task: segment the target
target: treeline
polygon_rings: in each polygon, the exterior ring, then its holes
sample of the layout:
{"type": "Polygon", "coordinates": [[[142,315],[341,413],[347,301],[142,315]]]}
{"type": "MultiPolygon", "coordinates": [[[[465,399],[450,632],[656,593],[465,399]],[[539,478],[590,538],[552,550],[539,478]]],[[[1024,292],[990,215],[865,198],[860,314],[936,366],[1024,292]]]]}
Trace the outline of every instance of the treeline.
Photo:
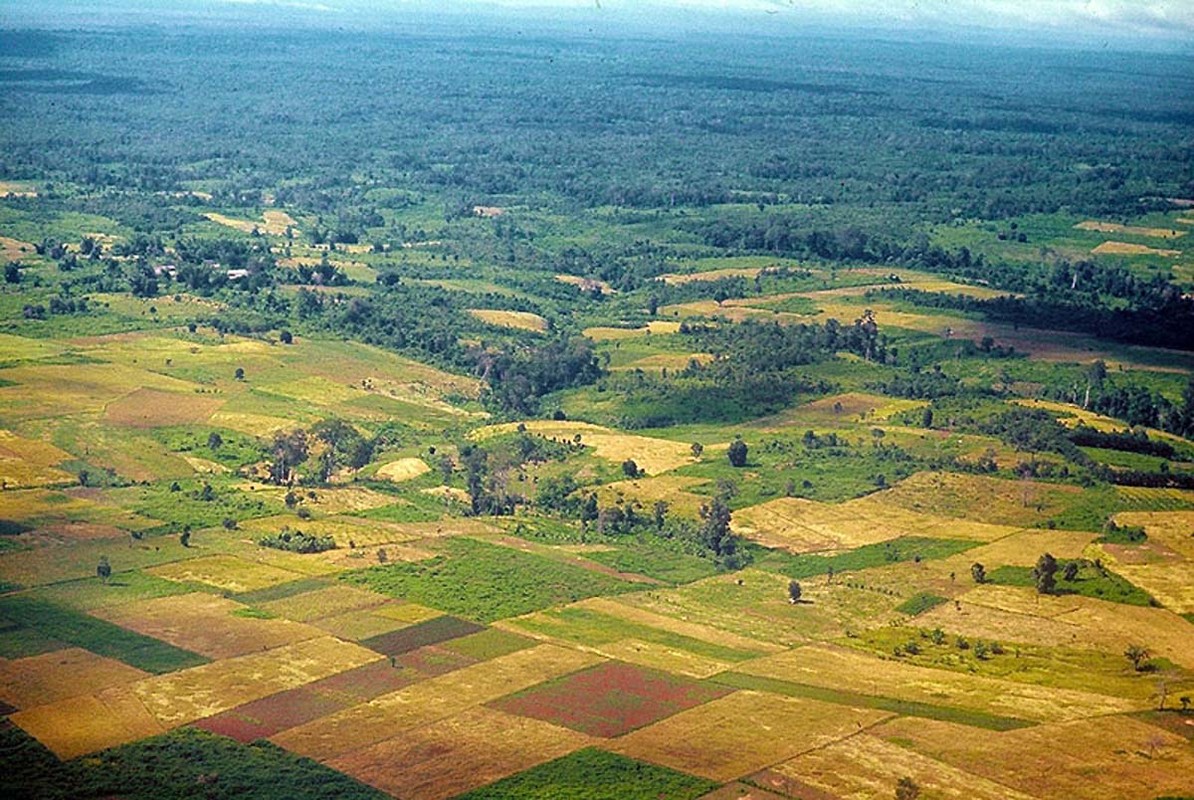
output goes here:
{"type": "Polygon", "coordinates": [[[1003,296],[985,299],[961,294],[948,294],[903,288],[869,291],[867,297],[899,300],[923,307],[954,310],[981,314],[988,320],[1016,325],[1031,326],[1073,331],[1126,343],[1194,351],[1194,299],[1184,297],[1175,291],[1166,294],[1159,304],[1132,308],[1110,308],[1094,299],[1076,302],[1036,297],[1003,296]]]}

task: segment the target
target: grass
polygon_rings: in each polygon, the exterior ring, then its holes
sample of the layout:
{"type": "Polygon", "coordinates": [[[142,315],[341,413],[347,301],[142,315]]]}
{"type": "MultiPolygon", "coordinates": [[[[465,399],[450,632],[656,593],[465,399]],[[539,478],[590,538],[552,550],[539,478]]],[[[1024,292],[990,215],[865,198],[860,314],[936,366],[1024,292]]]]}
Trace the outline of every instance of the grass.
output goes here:
{"type": "Polygon", "coordinates": [[[99,655],[109,657],[150,673],[161,674],[207,663],[207,659],[202,656],[59,605],[26,597],[7,597],[0,599],[0,616],[27,628],[35,630],[38,634],[89,650],[99,655]]]}
{"type": "Polygon", "coordinates": [[[227,518],[239,521],[280,513],[283,506],[266,498],[264,493],[258,498],[252,498],[213,477],[207,481],[191,479],[177,481],[178,491],[172,491],[170,483],[161,483],[115,491],[113,495],[117,500],[130,503],[135,511],[150,518],[162,520],[175,530],[188,526],[195,529],[219,526],[227,518]],[[204,485],[212,485],[211,500],[204,500],[204,485]]]}
{"type": "Polygon", "coordinates": [[[948,602],[947,598],[942,597],[929,592],[920,592],[896,607],[897,611],[913,616],[926,612],[939,605],[948,602]]]}
{"type": "Polygon", "coordinates": [[[835,573],[856,571],[900,562],[942,559],[975,547],[980,542],[920,537],[902,537],[891,541],[868,545],[834,556],[805,555],[791,556],[772,550],[759,565],[777,569],[784,574],[795,579],[807,578],[828,573],[831,569],[835,573]],[[773,560],[779,561],[774,567],[769,563],[773,560]]]}
{"type": "Polygon", "coordinates": [[[519,627],[528,631],[546,635],[588,646],[598,646],[630,639],[657,644],[727,663],[741,662],[756,657],[759,653],[741,650],[601,613],[590,609],[573,607],[549,611],[516,622],[519,627]]]}
{"type": "Polygon", "coordinates": [[[1007,731],[1031,726],[1033,723],[1020,719],[989,714],[983,712],[862,694],[843,690],[824,688],[732,672],[726,672],[710,680],[715,683],[736,688],[769,692],[786,696],[807,698],[860,708],[869,708],[893,712],[902,715],[938,720],[996,731],[1007,731]]]}
{"type": "Polygon", "coordinates": [[[387,796],[312,760],[296,756],[263,740],[246,745],[200,730],[185,728],[103,752],[94,756],[64,763],[14,725],[0,728],[0,747],[5,755],[5,768],[0,775],[0,796],[57,800],[76,798],[120,797],[129,800],[181,800],[200,797],[222,800],[233,797],[261,800],[282,797],[305,800],[382,800],[387,796]]]}
{"type": "MultiPolygon", "coordinates": [[[[1053,593],[1062,595],[1073,594],[1130,605],[1143,606],[1154,606],[1154,600],[1149,594],[1120,576],[1110,572],[1102,574],[1091,565],[1081,561],[1079,573],[1075,581],[1065,581],[1060,572],[1056,575],[1056,588],[1053,593]]],[[[1000,585],[1032,587],[1036,585],[1031,568],[1006,565],[987,573],[989,582],[1000,585]]]]}
{"type": "Polygon", "coordinates": [[[385,565],[347,573],[341,579],[390,596],[402,598],[481,622],[490,622],[597,595],[613,594],[633,590],[636,585],[537,555],[464,538],[444,542],[446,554],[420,562],[385,565]]]}
{"type": "Polygon", "coordinates": [[[304,578],[256,590],[237,594],[232,597],[239,602],[248,605],[255,605],[288,598],[327,587],[329,585],[327,581],[319,578],[304,578]]]}
{"type": "Polygon", "coordinates": [[[676,585],[692,582],[716,573],[716,565],[708,559],[647,544],[648,545],[620,547],[615,550],[590,552],[585,555],[592,560],[623,572],[640,574],[676,585]]]}
{"type": "Polygon", "coordinates": [[[595,748],[586,748],[463,795],[458,800],[619,800],[686,800],[698,798],[717,787],[717,783],[677,771],[632,759],[595,748]]]}

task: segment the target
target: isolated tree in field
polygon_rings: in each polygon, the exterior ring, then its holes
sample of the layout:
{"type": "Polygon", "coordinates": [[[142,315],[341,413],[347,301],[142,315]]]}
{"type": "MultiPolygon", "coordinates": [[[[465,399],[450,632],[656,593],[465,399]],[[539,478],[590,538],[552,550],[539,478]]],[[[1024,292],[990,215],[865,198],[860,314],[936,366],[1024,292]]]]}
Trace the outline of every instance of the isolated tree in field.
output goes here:
{"type": "Polygon", "coordinates": [[[183,548],[190,548],[191,532],[190,526],[186,526],[180,535],[180,543],[183,548]]]}
{"type": "Polygon", "coordinates": [[[975,562],[971,567],[971,572],[974,582],[978,584],[984,584],[987,579],[985,571],[985,567],[981,563],[975,562]]]}
{"type": "Polygon", "coordinates": [[[625,475],[630,478],[637,478],[639,475],[639,469],[636,463],[633,459],[627,459],[622,464],[622,470],[625,475]]]}
{"type": "Polygon", "coordinates": [[[691,450],[694,457],[699,459],[703,453],[704,447],[700,442],[694,442],[691,446],[691,450]]]}
{"type": "Polygon", "coordinates": [[[289,345],[293,343],[293,334],[288,330],[282,330],[279,337],[282,344],[289,345]]]}
{"type": "Polygon", "coordinates": [[[245,372],[243,368],[237,367],[234,373],[234,378],[238,381],[243,381],[245,378],[245,372]]]}
{"type": "Polygon", "coordinates": [[[922,427],[926,429],[931,429],[933,426],[934,415],[931,407],[925,407],[922,417],[922,427]]]}
{"type": "Polygon", "coordinates": [[[1179,702],[1181,706],[1181,712],[1186,713],[1190,710],[1191,700],[1191,696],[1179,696],[1179,702]]]}
{"type": "Polygon", "coordinates": [[[279,431],[275,435],[271,450],[272,459],[270,470],[271,481],[277,485],[283,485],[293,479],[293,470],[300,464],[307,460],[309,452],[305,431],[295,430],[288,433],[279,431]]]}
{"type": "Polygon", "coordinates": [[[734,551],[736,544],[730,529],[731,514],[726,496],[719,494],[707,505],[702,505],[700,509],[700,515],[703,521],[701,532],[702,542],[717,556],[731,555],[734,551]]]}
{"type": "Polygon", "coordinates": [[[1051,554],[1045,553],[1039,559],[1032,572],[1038,593],[1043,594],[1050,594],[1056,589],[1056,573],[1058,569],[1058,562],[1051,554]]]}
{"type": "Polygon", "coordinates": [[[791,580],[788,585],[788,594],[790,603],[795,604],[800,602],[802,594],[802,589],[801,584],[797,581],[791,580]]]}
{"type": "Polygon", "coordinates": [[[107,556],[100,556],[96,569],[96,574],[102,581],[106,585],[109,581],[112,571],[109,560],[107,556]]]}
{"type": "Polygon", "coordinates": [[[736,438],[730,445],[728,449],[728,458],[732,466],[739,468],[745,466],[747,462],[748,450],[748,446],[743,442],[741,438],[736,438]]]}
{"type": "Polygon", "coordinates": [[[920,787],[910,776],[904,776],[897,783],[895,793],[896,800],[917,800],[920,795],[920,787]]]}
{"type": "Polygon", "coordinates": [[[1150,651],[1146,647],[1136,644],[1130,644],[1125,650],[1123,655],[1132,665],[1135,671],[1140,672],[1144,670],[1144,667],[1151,655],[1150,651]]]}
{"type": "Polygon", "coordinates": [[[662,531],[666,522],[666,516],[670,505],[664,500],[656,500],[653,506],[653,519],[655,527],[657,531],[662,531]]]}

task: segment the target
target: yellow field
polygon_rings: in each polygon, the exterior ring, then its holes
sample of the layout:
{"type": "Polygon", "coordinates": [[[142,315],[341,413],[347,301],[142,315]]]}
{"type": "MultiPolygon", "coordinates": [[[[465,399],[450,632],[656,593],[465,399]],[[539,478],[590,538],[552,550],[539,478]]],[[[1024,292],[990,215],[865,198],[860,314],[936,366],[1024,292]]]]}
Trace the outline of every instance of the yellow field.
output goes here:
{"type": "Polygon", "coordinates": [[[1188,669],[1194,669],[1194,648],[1190,647],[1194,626],[1168,609],[1133,606],[1112,603],[1076,595],[1041,596],[1031,587],[996,586],[988,584],[975,587],[961,597],[963,608],[982,606],[1018,615],[1042,618],[1071,626],[1074,632],[1070,642],[1119,654],[1131,643],[1144,643],[1156,655],[1164,657],[1188,669]]]}
{"type": "Polygon", "coordinates": [[[301,424],[291,419],[249,413],[218,411],[210,419],[210,424],[216,427],[225,428],[238,432],[261,437],[269,436],[279,431],[286,431],[301,427],[301,424]]]}
{"type": "Polygon", "coordinates": [[[1075,229],[1108,233],[1121,233],[1132,235],[1168,239],[1177,238],[1185,235],[1185,231],[1171,229],[1130,226],[1114,223],[1095,221],[1084,221],[1075,225],[1075,229]]]}
{"type": "Polygon", "coordinates": [[[414,685],[279,734],[271,739],[274,743],[299,754],[326,761],[378,743],[404,732],[463,712],[468,709],[509,694],[598,663],[601,659],[593,655],[548,644],[544,644],[461,669],[414,685]]]}
{"type": "Polygon", "coordinates": [[[48,748],[59,758],[65,760],[162,733],[165,729],[149,713],[136,695],[127,687],[121,686],[102,691],[95,695],[81,695],[13,714],[9,719],[48,748]]]}
{"type": "Polygon", "coordinates": [[[628,756],[659,764],[721,782],[729,781],[852,735],[889,717],[886,712],[858,709],[801,698],[794,698],[753,691],[739,691],[693,709],[688,710],[612,741],[610,749],[628,756]]]}
{"type": "Polygon", "coordinates": [[[676,513],[696,514],[701,506],[708,503],[711,498],[688,491],[692,487],[705,483],[705,479],[687,476],[664,474],[651,477],[625,480],[599,486],[596,490],[601,507],[613,504],[619,500],[637,501],[647,510],[651,509],[656,501],[663,500],[669,504],[669,511],[676,513]]]}
{"type": "Polygon", "coordinates": [[[669,285],[681,285],[692,282],[711,281],[735,277],[742,277],[752,279],[764,270],[760,268],[727,268],[687,274],[681,274],[671,273],[660,276],[658,279],[669,285]]]}
{"type": "Polygon", "coordinates": [[[5,261],[18,261],[36,251],[32,244],[8,237],[0,236],[0,257],[5,261]]]}
{"type": "Polygon", "coordinates": [[[105,408],[105,419],[113,424],[138,428],[146,428],[200,424],[209,419],[223,404],[222,400],[214,397],[187,393],[164,392],[148,389],[138,389],[111,403],[105,408]]]}
{"type": "Polygon", "coordinates": [[[494,436],[511,433],[518,429],[519,424],[525,425],[527,431],[548,438],[571,442],[578,434],[581,438],[581,444],[591,448],[597,457],[619,464],[628,459],[633,459],[639,468],[649,474],[657,474],[694,462],[690,444],[643,436],[619,433],[611,429],[583,422],[540,420],[529,420],[524,423],[509,423],[484,427],[470,432],[469,437],[478,442],[494,436]]]}
{"type": "Polygon", "coordinates": [[[591,744],[593,740],[582,734],[538,720],[513,715],[483,707],[469,709],[455,716],[438,721],[328,762],[329,766],[396,797],[424,800],[443,800],[564,755],[591,744]]]}
{"type": "Polygon", "coordinates": [[[0,429],[0,483],[7,489],[36,487],[73,482],[76,477],[54,466],[72,458],[70,454],[46,442],[24,438],[9,431],[0,429]]]}
{"type": "MultiPolygon", "coordinates": [[[[297,223],[290,215],[285,212],[277,210],[268,210],[263,213],[261,221],[237,219],[213,212],[204,214],[209,220],[245,233],[250,233],[255,229],[264,234],[273,235],[284,235],[288,227],[294,227],[297,223]]],[[[298,233],[297,227],[294,232],[298,233]]]]}
{"type": "Polygon", "coordinates": [[[312,625],[339,638],[351,641],[358,641],[390,632],[412,624],[384,615],[385,605],[360,609],[323,617],[313,620],[312,625]]]}
{"type": "Polygon", "coordinates": [[[36,189],[36,185],[27,181],[0,181],[0,197],[35,197],[39,194],[36,189]]]}
{"type": "Polygon", "coordinates": [[[303,401],[319,406],[333,405],[369,396],[367,391],[319,376],[310,376],[284,382],[266,384],[261,390],[280,396],[303,401]]]}
{"type": "Polygon", "coordinates": [[[775,429],[801,424],[831,424],[864,420],[876,421],[885,420],[896,414],[925,406],[928,402],[886,397],[858,392],[852,392],[819,399],[782,413],[774,425],[775,429]]]}
{"type": "Polygon", "coordinates": [[[683,636],[718,645],[763,654],[779,652],[785,649],[780,645],[756,640],[728,631],[697,623],[662,615],[609,598],[595,597],[574,604],[575,606],[683,636]]]}
{"type": "Polygon", "coordinates": [[[401,482],[415,478],[430,471],[430,467],[420,458],[401,458],[394,461],[389,462],[379,467],[376,473],[376,477],[396,482],[401,482]]]}
{"type": "Polygon", "coordinates": [[[899,528],[887,525],[877,519],[861,517],[844,508],[798,498],[783,497],[736,511],[733,518],[733,530],[747,538],[769,547],[781,548],[794,553],[847,550],[896,538],[905,533],[899,528]]]}
{"type": "Polygon", "coordinates": [[[1043,799],[1116,800],[1184,795],[1190,792],[1190,777],[1194,772],[1194,751],[1186,740],[1136,719],[1114,716],[1061,724],[1053,724],[997,733],[944,722],[907,718],[895,719],[876,728],[874,733],[955,767],[1043,799]]]}
{"type": "MultiPolygon", "coordinates": [[[[245,521],[239,528],[254,535],[275,533],[284,526],[297,527],[305,533],[318,536],[331,535],[335,540],[338,548],[349,548],[350,539],[362,548],[373,545],[406,542],[418,538],[417,534],[406,532],[402,524],[367,519],[343,515],[297,521],[291,515],[279,515],[245,521]]],[[[336,551],[330,551],[322,555],[331,555],[336,551]]]]}
{"type": "Polygon", "coordinates": [[[991,543],[972,549],[949,560],[952,569],[965,568],[968,574],[969,565],[975,562],[982,563],[988,571],[1000,565],[1034,566],[1041,555],[1047,551],[1059,559],[1076,559],[1082,557],[1084,550],[1099,534],[1093,533],[1037,529],[1031,529],[1016,533],[991,543]]]}
{"type": "Polygon", "coordinates": [[[582,332],[585,336],[595,341],[612,341],[648,335],[666,335],[678,333],[680,326],[679,322],[663,320],[654,320],[640,328],[594,327],[587,328],[582,332]]]}
{"type": "Polygon", "coordinates": [[[388,598],[383,595],[346,585],[333,585],[327,587],[281,599],[260,604],[259,607],[271,613],[300,622],[306,622],[326,617],[380,605],[386,602],[388,598]]]}
{"type": "Polygon", "coordinates": [[[1173,563],[1131,564],[1116,561],[1110,557],[1104,561],[1117,573],[1149,593],[1166,608],[1178,614],[1194,613],[1194,562],[1186,560],[1173,563]]]}
{"type": "Polygon", "coordinates": [[[967,800],[1032,800],[1032,796],[917,753],[869,734],[862,734],[844,739],[804,754],[771,768],[768,772],[796,779],[844,800],[869,800],[880,797],[892,797],[899,779],[910,776],[921,788],[924,797],[957,798],[967,800]]]}
{"type": "MultiPolygon", "coordinates": [[[[316,497],[311,497],[308,491],[299,492],[302,507],[330,515],[338,515],[371,509],[393,504],[395,499],[390,495],[360,486],[334,486],[312,489],[316,497]]],[[[241,490],[260,497],[264,496],[281,503],[290,489],[284,486],[275,486],[256,483],[243,483],[236,487],[241,490]]],[[[303,526],[306,521],[297,521],[297,526],[303,526]]]]}
{"type": "Polygon", "coordinates": [[[0,699],[20,709],[27,709],[56,702],[67,698],[89,693],[113,686],[130,683],[146,677],[147,673],[117,661],[78,648],[66,649],[15,660],[0,659],[0,699]]]}
{"type": "Polygon", "coordinates": [[[663,370],[679,371],[685,369],[693,361],[703,365],[714,360],[714,355],[707,353],[662,353],[638,359],[634,361],[610,368],[613,372],[639,370],[659,372],[663,370]]]}
{"type": "Polygon", "coordinates": [[[196,582],[203,583],[234,593],[253,591],[300,578],[301,574],[245,560],[232,555],[213,555],[189,559],[151,568],[148,572],[159,577],[179,582],[196,582]]]}
{"type": "Polygon", "coordinates": [[[1166,512],[1121,512],[1114,517],[1117,524],[1128,526],[1141,526],[1145,528],[1149,541],[1159,542],[1190,560],[1194,559],[1194,510],[1166,512]]]}
{"type": "Polygon", "coordinates": [[[231,600],[204,593],[194,593],[105,607],[94,610],[93,615],[132,630],[214,659],[228,658],[256,652],[325,635],[321,630],[284,619],[265,619],[237,616],[233,613],[246,607],[231,600]]]}
{"type": "Polygon", "coordinates": [[[320,637],[258,653],[224,660],[143,680],[133,685],[133,690],[153,716],[165,727],[173,727],[226,711],[239,705],[290,689],[381,659],[376,652],[330,637],[320,637]]]}
{"type": "Polygon", "coordinates": [[[1060,512],[1065,507],[1058,501],[1067,495],[1076,495],[1082,492],[1081,487],[941,472],[922,472],[914,474],[891,489],[872,495],[874,502],[914,511],[996,524],[1029,527],[1060,512]]]}
{"type": "Polygon", "coordinates": [[[1153,248],[1148,246],[1115,241],[1106,241],[1091,250],[1091,254],[1126,255],[1152,255],[1164,257],[1178,257],[1182,252],[1178,250],[1153,248]]]}
{"type": "Polygon", "coordinates": [[[1066,721],[1133,710],[1134,704],[1123,699],[1081,691],[1037,686],[917,666],[894,660],[886,660],[826,645],[811,645],[736,666],[739,672],[829,688],[850,687],[853,691],[917,702],[978,710],[994,714],[1041,721],[1066,721]]]}
{"type": "Polygon", "coordinates": [[[102,412],[107,405],[137,388],[150,388],[182,394],[192,394],[194,384],[132,367],[115,364],[34,365],[19,365],[4,371],[4,378],[19,385],[0,387],[0,407],[7,420],[46,418],[57,418],[67,414],[102,412]]]}
{"type": "Polygon", "coordinates": [[[468,313],[485,323],[491,325],[535,332],[545,332],[549,326],[548,321],[540,315],[531,312],[485,309],[468,309],[468,313]]]}

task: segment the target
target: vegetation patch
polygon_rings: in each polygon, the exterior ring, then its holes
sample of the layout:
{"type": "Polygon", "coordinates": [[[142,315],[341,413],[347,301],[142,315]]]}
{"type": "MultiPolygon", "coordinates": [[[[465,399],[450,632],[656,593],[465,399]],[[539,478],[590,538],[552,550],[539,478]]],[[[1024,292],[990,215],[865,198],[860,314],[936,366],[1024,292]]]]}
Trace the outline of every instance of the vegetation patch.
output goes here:
{"type": "Polygon", "coordinates": [[[442,543],[446,554],[427,561],[386,565],[343,574],[340,579],[394,597],[399,597],[485,623],[592,596],[630,591],[638,587],[634,584],[535,554],[458,537],[442,543]]]}
{"type": "Polygon", "coordinates": [[[619,736],[689,708],[697,706],[727,694],[730,690],[669,675],[663,672],[611,661],[489,704],[493,708],[558,724],[589,735],[609,738],[619,736]]]}
{"type": "Polygon", "coordinates": [[[920,592],[910,598],[896,607],[897,611],[913,616],[926,612],[937,606],[948,602],[947,598],[928,592],[920,592]]]}
{"type": "Polygon", "coordinates": [[[452,640],[482,631],[484,627],[475,623],[449,616],[443,616],[361,641],[360,644],[388,656],[395,656],[410,652],[422,647],[452,640]]]}
{"type": "MultiPolygon", "coordinates": [[[[1072,580],[1067,580],[1062,570],[1057,573],[1055,588],[1048,593],[1059,595],[1073,594],[1130,605],[1143,606],[1155,605],[1155,601],[1148,593],[1121,577],[1088,561],[1079,559],[1077,572],[1072,580]]],[[[1006,565],[992,570],[987,577],[990,582],[999,585],[1028,587],[1037,586],[1037,578],[1034,574],[1034,568],[1006,565]]]]}
{"type": "Polygon", "coordinates": [[[208,660],[200,655],[63,606],[22,596],[0,597],[0,616],[47,637],[83,648],[99,655],[112,658],[149,673],[160,674],[205,664],[208,660]]]}
{"type": "Polygon", "coordinates": [[[618,800],[694,800],[715,788],[717,784],[711,781],[595,748],[586,748],[461,796],[459,800],[618,800]]]}
{"type": "Polygon", "coordinates": [[[896,563],[912,561],[916,562],[943,559],[975,547],[980,543],[973,541],[916,537],[903,537],[895,540],[862,547],[835,556],[806,555],[781,557],[779,570],[784,574],[797,579],[829,574],[857,571],[896,563]]]}

